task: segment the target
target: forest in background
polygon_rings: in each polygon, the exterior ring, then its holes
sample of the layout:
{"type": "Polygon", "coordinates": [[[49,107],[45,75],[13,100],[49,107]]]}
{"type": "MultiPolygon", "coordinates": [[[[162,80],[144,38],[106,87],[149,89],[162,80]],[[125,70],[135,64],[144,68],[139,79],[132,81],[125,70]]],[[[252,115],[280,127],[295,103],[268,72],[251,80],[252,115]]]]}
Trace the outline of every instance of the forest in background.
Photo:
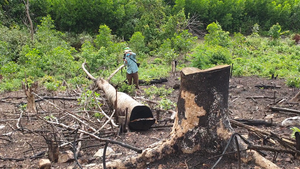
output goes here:
{"type": "MultiPolygon", "coordinates": [[[[272,1],[248,0],[228,0],[224,1],[216,0],[168,0],[95,0],[91,1],[83,0],[5,0],[0,2],[0,72],[2,79],[0,83],[0,92],[18,90],[26,78],[29,83],[37,80],[49,90],[63,90],[68,86],[84,85],[89,83],[80,67],[83,62],[87,62],[89,70],[93,75],[105,77],[122,64],[123,50],[127,45],[138,54],[138,59],[141,63],[140,72],[141,79],[146,80],[167,76],[170,71],[170,64],[172,60],[178,60],[178,67],[194,66],[202,69],[221,64],[233,64],[233,76],[240,76],[257,75],[267,77],[279,76],[281,78],[286,78],[288,86],[299,87],[300,82],[299,75],[299,48],[293,39],[300,27],[300,0],[287,1],[279,0],[272,1]]],[[[125,74],[121,72],[112,79],[112,83],[121,86],[127,91],[128,86],[124,83],[125,74]]]]}

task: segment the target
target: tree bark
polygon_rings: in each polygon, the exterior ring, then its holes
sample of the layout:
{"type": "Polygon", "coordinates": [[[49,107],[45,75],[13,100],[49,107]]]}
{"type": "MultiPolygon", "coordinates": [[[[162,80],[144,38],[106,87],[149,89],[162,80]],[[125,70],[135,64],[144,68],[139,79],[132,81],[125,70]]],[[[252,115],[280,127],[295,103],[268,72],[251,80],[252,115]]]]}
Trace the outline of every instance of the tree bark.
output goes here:
{"type": "Polygon", "coordinates": [[[26,79],[25,85],[23,82],[22,87],[24,90],[25,94],[27,97],[27,109],[26,107],[27,112],[32,113],[37,113],[37,111],[35,101],[35,96],[32,92],[36,93],[36,92],[38,88],[38,83],[37,81],[33,83],[30,85],[29,86],[26,79]]]}
{"type": "Polygon", "coordinates": [[[119,116],[125,116],[126,109],[128,109],[128,114],[127,118],[128,124],[129,129],[134,130],[147,130],[154,124],[155,120],[153,117],[152,111],[149,107],[142,104],[133,99],[133,98],[125,93],[121,92],[116,92],[116,89],[107,81],[99,77],[96,81],[97,86],[98,85],[99,89],[103,90],[106,96],[105,97],[107,98],[111,108],[116,108],[116,113],[117,111],[119,116]]]}
{"type": "Polygon", "coordinates": [[[200,70],[196,68],[184,68],[181,73],[181,84],[180,93],[177,105],[178,105],[178,117],[175,122],[174,128],[177,134],[180,130],[180,134],[176,137],[182,137],[181,143],[183,152],[193,153],[194,152],[201,149],[211,153],[215,153],[221,150],[227,142],[230,137],[233,130],[229,123],[228,114],[228,92],[229,84],[230,66],[219,66],[205,70],[200,70]]]}
{"type": "Polygon", "coordinates": [[[26,13],[28,20],[30,24],[30,29],[31,39],[33,42],[34,34],[33,23],[32,22],[29,11],[29,0],[27,0],[25,3],[25,0],[22,1],[24,2],[26,9],[26,13]]]}

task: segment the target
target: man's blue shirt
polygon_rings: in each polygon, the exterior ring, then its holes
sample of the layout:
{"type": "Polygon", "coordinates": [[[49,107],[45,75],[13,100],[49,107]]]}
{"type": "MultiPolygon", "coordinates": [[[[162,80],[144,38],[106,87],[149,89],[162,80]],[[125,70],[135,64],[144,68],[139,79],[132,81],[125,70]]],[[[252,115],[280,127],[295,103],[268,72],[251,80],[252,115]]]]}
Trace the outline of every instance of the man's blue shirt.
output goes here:
{"type": "Polygon", "coordinates": [[[130,74],[138,72],[138,67],[136,63],[136,54],[134,53],[128,54],[130,53],[128,53],[125,58],[127,62],[127,65],[125,61],[125,65],[127,66],[127,73],[130,74]]]}

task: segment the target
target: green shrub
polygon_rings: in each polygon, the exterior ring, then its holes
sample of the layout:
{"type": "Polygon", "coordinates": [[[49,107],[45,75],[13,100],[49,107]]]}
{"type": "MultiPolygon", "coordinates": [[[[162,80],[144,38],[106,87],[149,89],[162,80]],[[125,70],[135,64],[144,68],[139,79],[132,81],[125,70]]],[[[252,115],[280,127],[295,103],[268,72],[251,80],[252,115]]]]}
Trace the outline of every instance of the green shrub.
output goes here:
{"type": "Polygon", "coordinates": [[[4,79],[0,84],[0,92],[6,92],[15,91],[21,88],[22,84],[22,80],[20,79],[4,79]]]}
{"type": "Polygon", "coordinates": [[[298,77],[289,77],[291,78],[287,78],[286,82],[287,86],[292,87],[294,87],[299,88],[300,86],[300,78],[298,77]]]}
{"type": "Polygon", "coordinates": [[[228,49],[221,46],[211,46],[199,45],[198,47],[194,49],[194,53],[190,55],[193,57],[192,62],[192,66],[202,69],[206,69],[212,67],[216,65],[225,64],[231,64],[231,54],[229,50],[228,49]]]}
{"type": "Polygon", "coordinates": [[[205,43],[209,45],[218,45],[224,47],[230,46],[229,45],[230,40],[229,33],[230,32],[223,31],[221,25],[220,26],[218,22],[214,22],[210,24],[207,27],[208,34],[205,35],[204,40],[205,38],[205,43]]]}

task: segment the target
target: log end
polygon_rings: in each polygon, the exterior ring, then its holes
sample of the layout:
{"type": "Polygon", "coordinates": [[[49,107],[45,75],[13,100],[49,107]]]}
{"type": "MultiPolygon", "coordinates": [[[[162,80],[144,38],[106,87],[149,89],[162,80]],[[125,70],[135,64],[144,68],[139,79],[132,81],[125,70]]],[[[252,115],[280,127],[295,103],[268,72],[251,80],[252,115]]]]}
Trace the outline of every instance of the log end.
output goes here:
{"type": "Polygon", "coordinates": [[[130,121],[128,125],[129,129],[135,131],[144,131],[150,129],[150,128],[155,122],[155,118],[153,118],[153,116],[152,112],[149,107],[142,105],[138,106],[135,106],[132,110],[130,118],[130,121]]]}

